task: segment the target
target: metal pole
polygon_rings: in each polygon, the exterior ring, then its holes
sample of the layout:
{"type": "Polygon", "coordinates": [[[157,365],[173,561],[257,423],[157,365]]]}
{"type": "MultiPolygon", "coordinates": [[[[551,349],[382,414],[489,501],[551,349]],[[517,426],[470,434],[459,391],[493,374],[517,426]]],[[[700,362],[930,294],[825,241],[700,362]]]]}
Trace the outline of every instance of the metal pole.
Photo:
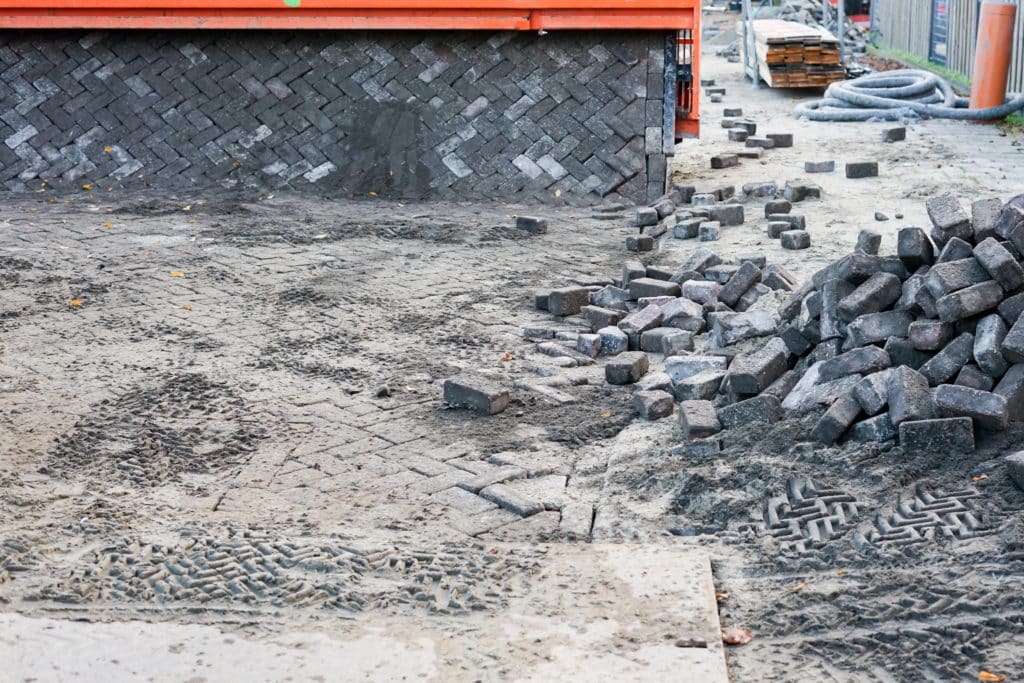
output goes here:
{"type": "Polygon", "coordinates": [[[838,0],[837,7],[837,37],[839,41],[839,52],[841,65],[845,66],[845,0],[838,0]]]}

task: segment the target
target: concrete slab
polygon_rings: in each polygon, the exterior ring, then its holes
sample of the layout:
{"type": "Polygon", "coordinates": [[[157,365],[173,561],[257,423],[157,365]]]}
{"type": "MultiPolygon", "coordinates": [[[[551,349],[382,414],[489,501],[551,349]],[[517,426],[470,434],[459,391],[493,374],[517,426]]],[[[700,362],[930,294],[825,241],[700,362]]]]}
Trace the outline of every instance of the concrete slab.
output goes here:
{"type": "Polygon", "coordinates": [[[151,680],[230,680],[243,670],[247,681],[279,681],[291,676],[304,680],[361,681],[421,680],[596,681],[668,681],[720,683],[728,682],[708,555],[686,546],[575,545],[521,546],[490,544],[491,552],[501,555],[526,551],[537,560],[534,573],[517,577],[526,590],[516,590],[504,609],[456,617],[425,616],[421,610],[389,615],[374,611],[341,618],[319,609],[313,622],[290,615],[246,612],[240,621],[220,619],[217,626],[197,622],[203,618],[180,613],[183,623],[105,622],[110,613],[77,614],[74,621],[52,618],[48,608],[38,615],[0,614],[0,659],[10,680],[128,680],[144,675],[151,680]],[[225,625],[225,621],[262,625],[259,633],[225,625]]]}

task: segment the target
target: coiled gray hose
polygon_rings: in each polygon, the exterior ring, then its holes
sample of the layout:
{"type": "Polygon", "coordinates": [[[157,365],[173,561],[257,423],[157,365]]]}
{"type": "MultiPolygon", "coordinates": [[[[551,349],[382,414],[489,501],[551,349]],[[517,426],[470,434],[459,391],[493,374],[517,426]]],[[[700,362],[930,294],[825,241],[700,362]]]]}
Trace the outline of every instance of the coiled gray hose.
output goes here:
{"type": "Polygon", "coordinates": [[[796,107],[795,116],[815,121],[852,122],[876,119],[893,121],[915,116],[967,120],[989,120],[1000,119],[1024,108],[1024,95],[1020,95],[1000,106],[983,109],[968,109],[968,99],[957,96],[947,81],[928,71],[907,69],[870,74],[853,80],[834,82],[827,89],[823,99],[800,104],[796,107]]]}

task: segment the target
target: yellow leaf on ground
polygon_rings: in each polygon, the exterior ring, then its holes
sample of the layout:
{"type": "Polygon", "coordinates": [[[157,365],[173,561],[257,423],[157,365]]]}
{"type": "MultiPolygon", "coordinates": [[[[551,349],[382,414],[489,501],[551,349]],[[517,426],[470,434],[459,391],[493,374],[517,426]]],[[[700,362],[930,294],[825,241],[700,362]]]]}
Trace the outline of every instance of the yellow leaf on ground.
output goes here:
{"type": "Polygon", "coordinates": [[[192,206],[191,205],[187,205],[182,207],[182,211],[190,211],[192,210],[192,206]]]}
{"type": "Polygon", "coordinates": [[[69,301],[69,306],[74,309],[78,309],[81,308],[84,302],[78,299],[73,299],[69,301]]]}
{"type": "Polygon", "coordinates": [[[93,185],[90,183],[86,183],[82,185],[82,189],[88,191],[93,189],[93,185]]]}
{"type": "Polygon", "coordinates": [[[971,481],[974,482],[979,482],[984,480],[988,478],[987,474],[984,474],[980,475],[971,477],[971,481]]]}
{"type": "Polygon", "coordinates": [[[836,570],[836,574],[839,575],[844,575],[846,574],[846,570],[842,568],[836,570]]]}
{"type": "Polygon", "coordinates": [[[997,674],[984,670],[979,673],[979,680],[984,682],[991,683],[1002,683],[1006,680],[1005,676],[997,674]]]}
{"type": "Polygon", "coordinates": [[[113,149],[111,146],[107,145],[103,147],[103,152],[108,154],[112,153],[113,149]]]}
{"type": "Polygon", "coordinates": [[[508,352],[505,352],[502,356],[501,358],[502,362],[508,362],[512,360],[513,358],[512,354],[508,352]]]}
{"type": "Polygon", "coordinates": [[[368,193],[369,196],[374,197],[378,197],[378,193],[372,191],[368,193]]]}
{"type": "Polygon", "coordinates": [[[606,411],[599,415],[603,418],[609,418],[614,414],[610,411],[606,411]]]}
{"type": "Polygon", "coordinates": [[[183,305],[182,304],[179,308],[182,310],[188,311],[192,311],[192,306],[187,304],[183,305]]]}
{"type": "Polygon", "coordinates": [[[807,585],[806,583],[801,583],[787,590],[789,591],[786,592],[796,592],[804,589],[808,586],[807,585]]]}
{"type": "Polygon", "coordinates": [[[180,271],[174,271],[170,272],[170,277],[175,278],[180,278],[184,277],[184,272],[180,271]]]}
{"type": "Polygon", "coordinates": [[[101,226],[108,229],[112,227],[112,223],[109,222],[101,224],[103,225],[101,226]]]}
{"type": "Polygon", "coordinates": [[[729,596],[728,593],[720,592],[715,594],[715,597],[716,601],[721,602],[727,600],[729,596]]]}

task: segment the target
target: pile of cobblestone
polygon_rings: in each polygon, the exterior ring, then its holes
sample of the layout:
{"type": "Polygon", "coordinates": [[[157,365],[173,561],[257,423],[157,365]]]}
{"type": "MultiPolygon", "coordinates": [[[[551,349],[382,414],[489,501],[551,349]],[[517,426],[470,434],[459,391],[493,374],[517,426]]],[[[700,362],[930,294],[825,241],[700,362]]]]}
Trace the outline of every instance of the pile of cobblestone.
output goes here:
{"type": "MultiPolygon", "coordinates": [[[[824,15],[825,5],[819,0],[786,0],[775,10],[775,17],[782,20],[795,22],[815,28],[824,28],[839,37],[836,28],[838,19],[836,9],[830,6],[828,12],[828,17],[824,15]]],[[[864,53],[869,39],[869,30],[846,18],[844,27],[847,44],[854,52],[864,53]]],[[[758,17],[767,16],[759,12],[758,17]]]]}
{"type": "MultiPolygon", "coordinates": [[[[862,231],[856,252],[821,269],[779,309],[787,357],[804,359],[806,370],[779,405],[782,410],[801,413],[822,405],[829,406],[811,433],[817,441],[832,444],[845,435],[860,441],[885,441],[898,437],[904,449],[923,452],[935,448],[974,449],[974,427],[1004,431],[1010,422],[1024,419],[1024,324],[1018,320],[1024,307],[1024,194],[1004,204],[997,198],[976,201],[969,214],[954,196],[944,193],[925,202],[933,229],[910,227],[899,230],[896,256],[877,256],[881,236],[862,231]]],[[[763,350],[757,367],[765,373],[770,366],[763,350]]]]}

